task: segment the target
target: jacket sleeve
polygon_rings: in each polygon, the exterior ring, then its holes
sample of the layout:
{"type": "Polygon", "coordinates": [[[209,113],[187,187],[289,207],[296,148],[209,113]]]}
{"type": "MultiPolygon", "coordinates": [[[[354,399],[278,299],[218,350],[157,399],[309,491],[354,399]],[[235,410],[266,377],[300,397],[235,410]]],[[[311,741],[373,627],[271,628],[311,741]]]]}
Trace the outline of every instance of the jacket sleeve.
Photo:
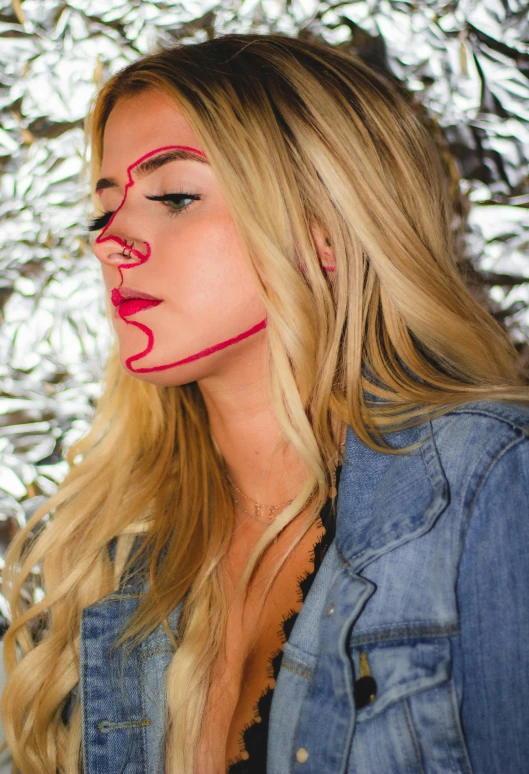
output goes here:
{"type": "Polygon", "coordinates": [[[529,437],[523,436],[513,441],[497,455],[485,473],[474,500],[459,569],[457,596],[460,616],[463,684],[461,711],[462,723],[473,771],[479,774],[498,774],[502,772],[529,772],[529,437]]]}

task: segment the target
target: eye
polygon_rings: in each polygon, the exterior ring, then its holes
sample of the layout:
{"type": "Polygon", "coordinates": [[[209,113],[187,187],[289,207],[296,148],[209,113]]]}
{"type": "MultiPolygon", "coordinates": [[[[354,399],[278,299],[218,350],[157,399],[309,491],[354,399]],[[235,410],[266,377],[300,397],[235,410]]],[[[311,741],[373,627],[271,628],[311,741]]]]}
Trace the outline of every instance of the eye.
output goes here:
{"type": "MultiPolygon", "coordinates": [[[[174,193],[157,196],[145,196],[150,200],[163,202],[170,212],[170,214],[177,214],[188,208],[189,204],[178,207],[177,205],[181,204],[183,200],[188,199],[192,201],[203,198],[199,195],[182,192],[180,193],[174,193]]],[[[88,226],[88,232],[101,230],[108,224],[114,212],[112,211],[106,211],[100,216],[91,220],[88,226]]]]}
{"type": "Polygon", "coordinates": [[[181,207],[177,206],[182,203],[183,200],[188,199],[192,201],[199,200],[203,197],[199,195],[183,192],[174,193],[157,196],[146,196],[146,198],[150,200],[163,202],[170,212],[170,214],[177,214],[188,208],[190,205],[188,204],[181,207]]]}
{"type": "Polygon", "coordinates": [[[109,211],[107,211],[100,216],[91,220],[88,226],[88,231],[97,231],[105,227],[114,213],[109,211]]]}

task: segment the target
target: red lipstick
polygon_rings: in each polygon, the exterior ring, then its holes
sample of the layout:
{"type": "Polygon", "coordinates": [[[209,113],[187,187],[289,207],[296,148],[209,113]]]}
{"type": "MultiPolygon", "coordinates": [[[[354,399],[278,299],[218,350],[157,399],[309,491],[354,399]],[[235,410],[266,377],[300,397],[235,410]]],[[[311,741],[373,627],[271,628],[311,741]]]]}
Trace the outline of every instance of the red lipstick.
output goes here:
{"type": "Polygon", "coordinates": [[[145,309],[156,306],[161,303],[161,300],[156,298],[149,294],[129,287],[122,287],[120,288],[114,288],[111,293],[111,299],[113,304],[116,308],[116,314],[123,318],[145,309]]]}

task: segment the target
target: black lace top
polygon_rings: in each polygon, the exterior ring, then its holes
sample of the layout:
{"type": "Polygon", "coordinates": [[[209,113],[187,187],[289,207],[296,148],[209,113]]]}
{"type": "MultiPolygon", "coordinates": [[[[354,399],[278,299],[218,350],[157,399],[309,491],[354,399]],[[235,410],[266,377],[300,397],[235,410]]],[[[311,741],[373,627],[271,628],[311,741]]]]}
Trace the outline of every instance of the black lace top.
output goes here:
{"type": "MultiPolygon", "coordinates": [[[[255,718],[261,718],[261,722],[253,721],[242,730],[242,745],[248,757],[244,759],[237,760],[227,767],[226,774],[266,774],[266,762],[270,711],[273,695],[273,688],[266,688],[262,693],[255,706],[255,718]]],[[[314,566],[312,571],[306,573],[298,580],[303,602],[306,598],[329,546],[333,541],[335,533],[335,517],[332,511],[332,501],[329,497],[320,512],[320,518],[325,531],[313,549],[314,566]]],[[[283,648],[271,654],[269,661],[269,676],[277,680],[283,656],[283,648]]],[[[281,624],[283,644],[288,640],[299,612],[292,612],[285,617],[281,624]]],[[[340,465],[336,469],[336,486],[338,490],[341,471],[340,465]]]]}

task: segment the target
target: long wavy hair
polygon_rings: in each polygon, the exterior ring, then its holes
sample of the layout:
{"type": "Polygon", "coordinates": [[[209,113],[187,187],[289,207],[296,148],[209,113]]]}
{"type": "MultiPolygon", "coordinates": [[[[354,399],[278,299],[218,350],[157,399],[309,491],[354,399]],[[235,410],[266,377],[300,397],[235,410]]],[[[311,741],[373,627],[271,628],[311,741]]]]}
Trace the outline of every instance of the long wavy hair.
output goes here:
{"type": "MultiPolygon", "coordinates": [[[[260,539],[250,557],[240,586],[245,594],[254,571],[273,538],[313,500],[313,510],[298,538],[310,527],[326,499],[337,442],[346,424],[369,447],[387,454],[407,453],[412,447],[397,451],[383,435],[421,423],[474,400],[529,402],[529,390],[517,351],[504,330],[469,292],[457,268],[453,235],[454,198],[447,166],[425,111],[394,81],[353,56],[322,43],[275,34],[230,34],[196,44],[180,45],[140,59],[114,75],[97,93],[89,119],[94,174],[99,170],[105,122],[118,99],[150,89],[169,95],[189,120],[220,182],[267,313],[268,372],[273,405],[287,442],[300,454],[309,474],[301,492],[260,539]],[[335,272],[323,272],[310,223],[319,223],[329,236],[336,262],[335,272]]],[[[223,460],[211,434],[206,407],[196,381],[182,386],[158,386],[138,380],[122,369],[113,350],[90,433],[68,451],[70,471],[56,493],[12,540],[7,554],[3,582],[12,617],[3,643],[7,680],[1,703],[3,728],[17,768],[23,774],[78,774],[82,769],[81,711],[78,697],[67,722],[62,711],[79,681],[80,620],[83,609],[117,588],[123,573],[138,565],[149,579],[149,588],[116,644],[135,647],[162,621],[176,648],[167,675],[166,761],[172,774],[189,774],[192,769],[213,663],[223,644],[226,609],[221,581],[223,562],[234,526],[233,503],[224,473],[223,460]],[[26,586],[36,565],[41,567],[44,598],[30,604],[26,586]],[[168,613],[182,600],[182,612],[177,642],[167,622],[168,613]],[[116,538],[116,559],[112,563],[107,546],[116,538]],[[137,533],[144,535],[139,548],[134,548],[137,533]]],[[[287,559],[293,543],[275,568],[287,559]]]]}

